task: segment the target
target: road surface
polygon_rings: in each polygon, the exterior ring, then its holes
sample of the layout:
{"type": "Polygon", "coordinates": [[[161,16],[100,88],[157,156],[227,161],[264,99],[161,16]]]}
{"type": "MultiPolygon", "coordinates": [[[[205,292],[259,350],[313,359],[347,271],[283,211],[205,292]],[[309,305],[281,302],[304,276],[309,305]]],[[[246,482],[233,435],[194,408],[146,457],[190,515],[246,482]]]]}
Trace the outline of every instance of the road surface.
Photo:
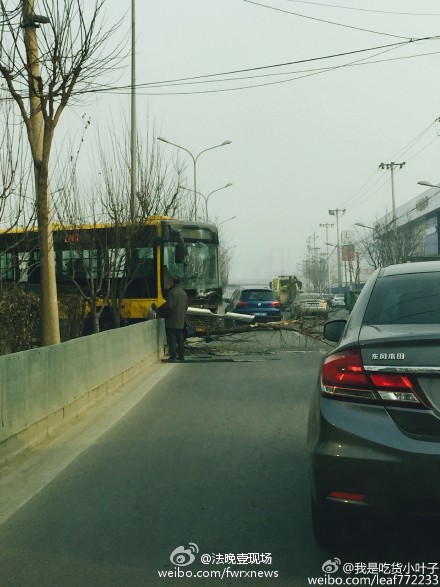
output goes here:
{"type": "MultiPolygon", "coordinates": [[[[144,394],[148,378],[142,377],[130,386],[130,393],[138,394],[134,407],[55,475],[37,486],[38,471],[27,465],[22,475],[13,475],[14,467],[2,478],[2,489],[12,492],[35,485],[35,494],[0,525],[0,586],[41,587],[113,587],[178,585],[211,586],[221,585],[302,587],[310,584],[310,578],[324,578],[323,563],[335,560],[370,563],[439,560],[438,538],[432,528],[384,524],[377,533],[363,535],[348,546],[325,550],[315,544],[310,524],[308,459],[306,449],[306,427],[309,399],[324,351],[317,345],[299,346],[289,333],[266,332],[227,339],[210,347],[203,342],[193,353],[193,363],[155,366],[162,373],[154,387],[144,394]],[[179,547],[186,557],[194,556],[195,561],[183,567],[179,558],[179,547]],[[223,579],[206,575],[223,572],[223,579]]],[[[38,451],[40,473],[48,446],[38,451]]],[[[94,427],[94,416],[78,426],[94,427]]]]}

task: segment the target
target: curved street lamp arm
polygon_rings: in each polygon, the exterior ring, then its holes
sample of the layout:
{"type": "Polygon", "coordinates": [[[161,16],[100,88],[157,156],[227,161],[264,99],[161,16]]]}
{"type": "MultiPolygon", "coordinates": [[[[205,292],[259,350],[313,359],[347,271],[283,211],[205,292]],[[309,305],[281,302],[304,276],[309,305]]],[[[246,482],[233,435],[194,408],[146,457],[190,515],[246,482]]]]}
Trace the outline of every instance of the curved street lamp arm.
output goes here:
{"type": "Polygon", "coordinates": [[[195,157],[195,160],[196,162],[200,155],[207,151],[223,146],[230,144],[231,144],[231,141],[224,141],[223,143],[207,148],[203,150],[195,157]]]}
{"type": "Polygon", "coordinates": [[[190,155],[193,161],[193,167],[194,187],[193,191],[194,195],[194,219],[197,219],[197,184],[196,165],[197,161],[201,154],[207,151],[223,146],[227,145],[231,143],[229,140],[209,148],[202,150],[196,157],[186,148],[180,145],[173,143],[162,137],[158,137],[158,141],[159,140],[166,143],[181,149],[190,155]]]}
{"type": "Polygon", "coordinates": [[[194,162],[195,159],[192,153],[186,148],[171,142],[161,137],[158,137],[158,140],[162,142],[169,144],[185,151],[190,155],[194,162]]]}

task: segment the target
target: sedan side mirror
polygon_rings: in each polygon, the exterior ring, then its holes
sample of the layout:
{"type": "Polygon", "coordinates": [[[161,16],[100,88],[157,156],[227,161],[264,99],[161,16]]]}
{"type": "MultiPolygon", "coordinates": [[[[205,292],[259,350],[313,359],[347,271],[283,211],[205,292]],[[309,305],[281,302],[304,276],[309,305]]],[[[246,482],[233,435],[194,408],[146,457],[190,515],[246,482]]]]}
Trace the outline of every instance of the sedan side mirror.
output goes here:
{"type": "Polygon", "coordinates": [[[332,342],[338,342],[340,339],[347,323],[347,320],[333,320],[328,322],[324,325],[324,329],[323,334],[326,339],[332,342]]]}

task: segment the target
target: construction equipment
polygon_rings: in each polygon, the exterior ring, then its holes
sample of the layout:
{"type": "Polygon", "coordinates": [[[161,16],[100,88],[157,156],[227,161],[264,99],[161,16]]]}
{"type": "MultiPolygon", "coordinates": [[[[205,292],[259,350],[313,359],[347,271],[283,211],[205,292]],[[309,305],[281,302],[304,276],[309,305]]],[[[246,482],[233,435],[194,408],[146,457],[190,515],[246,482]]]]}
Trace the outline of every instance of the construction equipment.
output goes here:
{"type": "Polygon", "coordinates": [[[286,309],[290,307],[297,294],[302,288],[302,284],[295,275],[282,275],[274,278],[270,284],[271,288],[275,293],[280,302],[282,310],[286,309]]]}

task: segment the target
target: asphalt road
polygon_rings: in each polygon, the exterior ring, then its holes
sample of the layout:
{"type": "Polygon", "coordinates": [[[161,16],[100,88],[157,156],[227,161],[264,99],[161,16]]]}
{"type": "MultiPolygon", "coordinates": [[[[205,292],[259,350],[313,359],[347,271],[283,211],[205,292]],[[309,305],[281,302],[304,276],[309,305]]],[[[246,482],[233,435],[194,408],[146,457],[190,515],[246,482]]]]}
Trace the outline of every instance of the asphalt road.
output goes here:
{"type": "MultiPolygon", "coordinates": [[[[362,534],[348,546],[325,550],[315,544],[310,525],[308,460],[306,450],[306,426],[309,400],[323,352],[313,343],[301,347],[291,334],[267,332],[229,339],[193,349],[193,362],[161,366],[166,375],[124,416],[0,526],[0,586],[40,587],[81,586],[114,587],[178,585],[306,586],[313,577],[325,577],[322,565],[330,559],[358,562],[424,560],[439,559],[436,532],[424,526],[383,526],[379,531],[362,534]],[[171,562],[171,553],[181,546],[195,555],[194,563],[179,567],[177,553],[171,562]],[[222,580],[209,577],[182,578],[177,573],[224,572],[222,580]],[[277,572],[270,579],[250,576],[250,572],[277,572]],[[200,555],[211,555],[211,562],[202,565],[200,555]],[[159,572],[171,574],[166,578],[159,577],[159,572]],[[230,576],[240,570],[242,577],[230,576]]],[[[34,474],[31,466],[19,482],[32,485],[34,474]]],[[[137,382],[138,390],[146,385],[143,379],[137,382]]]]}

